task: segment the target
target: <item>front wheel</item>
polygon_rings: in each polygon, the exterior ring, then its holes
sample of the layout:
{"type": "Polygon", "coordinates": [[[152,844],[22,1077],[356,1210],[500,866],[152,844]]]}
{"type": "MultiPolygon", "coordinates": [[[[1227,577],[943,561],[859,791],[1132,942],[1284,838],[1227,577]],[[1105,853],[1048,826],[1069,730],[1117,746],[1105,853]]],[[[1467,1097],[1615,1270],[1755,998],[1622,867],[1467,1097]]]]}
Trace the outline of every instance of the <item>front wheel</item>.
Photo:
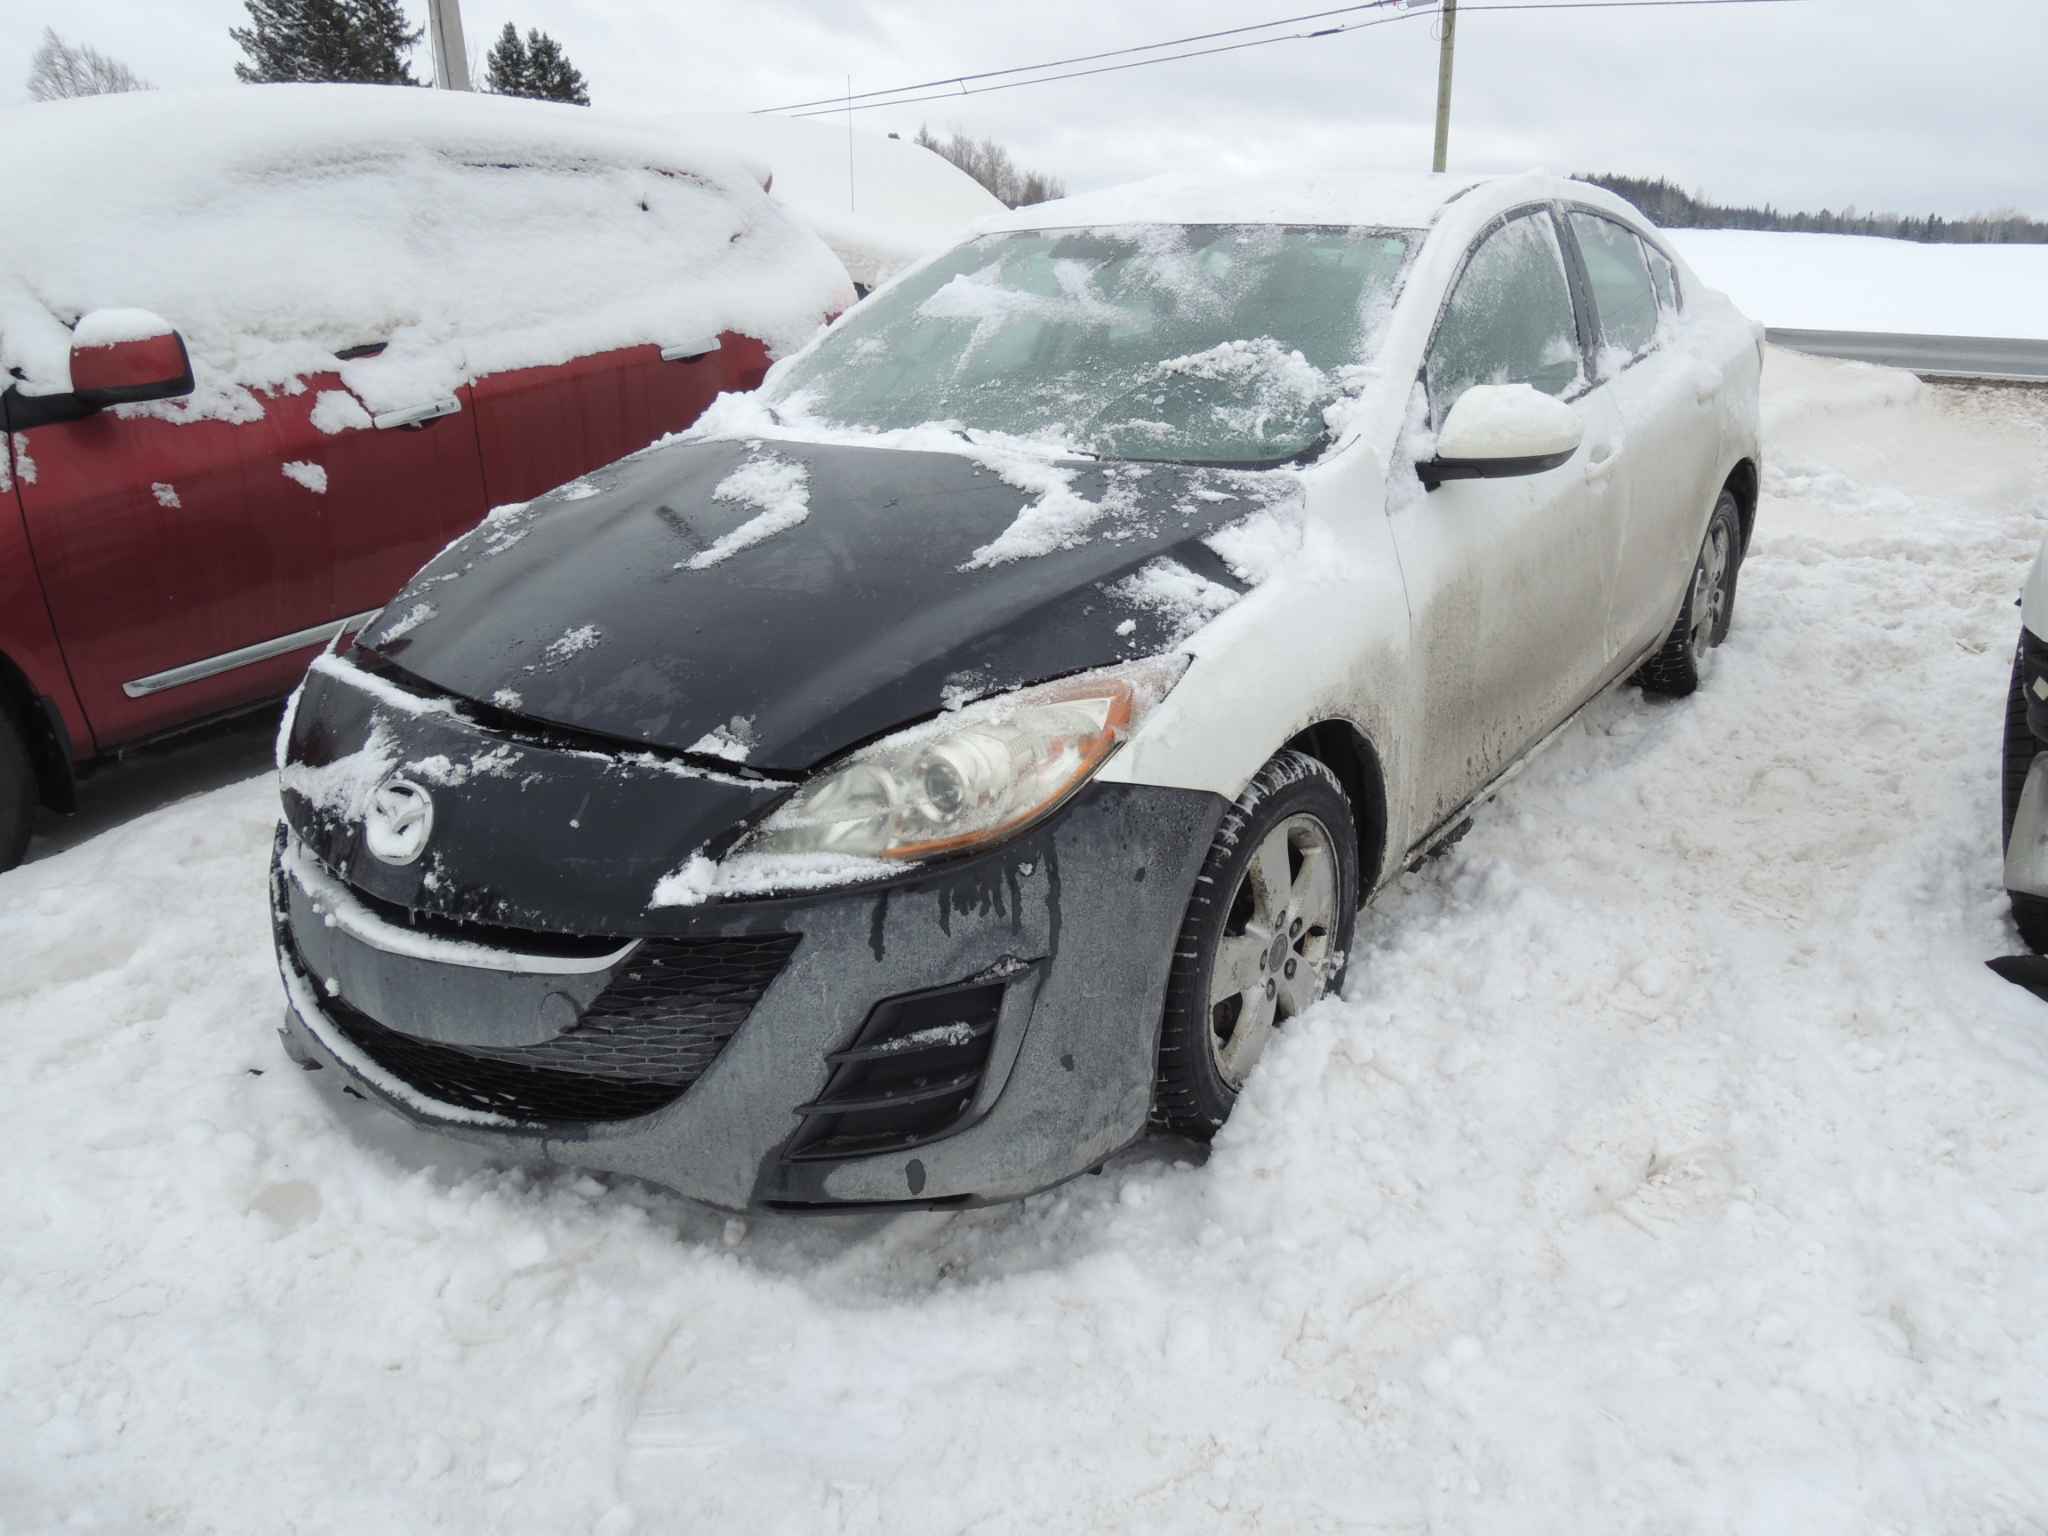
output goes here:
{"type": "Polygon", "coordinates": [[[1177,941],[1167,994],[1155,1091],[1155,1119],[1172,1130],[1205,1140],[1221,1125],[1274,1033],[1341,982],[1360,892],[1358,842],[1352,809],[1338,779],[1318,759],[1286,750],[1269,761],[1225,816],[1195,884],[1177,941]]]}
{"type": "Polygon", "coordinates": [[[36,798],[34,768],[27,746],[16,724],[4,707],[0,707],[0,872],[15,867],[24,855],[29,840],[36,798]]]}
{"type": "Polygon", "coordinates": [[[1740,511],[1733,494],[1725,489],[1715,505],[1679,618],[1660,651],[1636,674],[1646,691],[1672,697],[1687,697],[1697,690],[1710,669],[1713,651],[1726,639],[1732,620],[1741,552],[1740,511]]]}
{"type": "MultiPolygon", "coordinates": [[[[2022,648],[2015,656],[2009,684],[2003,736],[2002,767],[2002,850],[2009,846],[2022,793],[2033,762],[2042,749],[2028,722],[2022,648]]],[[[2048,900],[2034,894],[2007,892],[2017,928],[2028,949],[2037,954],[2048,953],[2048,900]]]]}

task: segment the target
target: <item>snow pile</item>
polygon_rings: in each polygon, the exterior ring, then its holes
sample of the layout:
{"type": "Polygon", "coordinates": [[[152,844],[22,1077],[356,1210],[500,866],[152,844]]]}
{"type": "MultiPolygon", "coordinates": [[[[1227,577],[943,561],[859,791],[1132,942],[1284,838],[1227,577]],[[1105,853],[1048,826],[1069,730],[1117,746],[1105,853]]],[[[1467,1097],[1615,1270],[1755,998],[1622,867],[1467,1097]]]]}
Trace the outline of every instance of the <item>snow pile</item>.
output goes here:
{"type": "Polygon", "coordinates": [[[411,605],[404,614],[381,624],[375,644],[381,646],[406,635],[434,616],[436,610],[431,603],[419,602],[411,605]]]}
{"type": "Polygon", "coordinates": [[[184,801],[0,878],[0,1029],[13,1051],[0,1093],[15,1160],[1,1187],[8,1529],[276,1531],[281,1509],[304,1531],[985,1531],[2026,1532],[2047,1524],[2048,1009],[1981,965],[2017,947],[1999,889],[1996,739],[2023,578],[2048,510],[2048,422],[2032,396],[1931,390],[1873,399],[1862,371],[1772,355],[1765,387],[1812,407],[1783,416],[1732,638],[1702,694],[1678,705],[1611,693],[1510,787],[1452,852],[1387,890],[1360,927],[1346,991],[1283,1030],[1205,1164],[1183,1143],[1156,1143],[1026,1204],[983,1211],[730,1219],[624,1184],[499,1172],[285,1062],[261,873],[277,811],[267,776],[184,801]]]}
{"type": "Polygon", "coordinates": [[[709,901],[761,895],[785,894],[850,886],[874,880],[897,877],[916,866],[913,861],[892,861],[839,853],[771,854],[741,852],[716,861],[702,854],[693,855],[681,868],[656,882],[649,908],[697,906],[709,901]]]}
{"type": "Polygon", "coordinates": [[[1000,535],[973,551],[962,570],[984,569],[1020,559],[1041,556],[1082,543],[1106,511],[1130,512],[1135,506],[1127,478],[1112,478],[1103,502],[1090,501],[1074,489],[1075,472],[1028,452],[986,450],[976,458],[1007,484],[1034,496],[1000,535]]]}
{"type": "Polygon", "coordinates": [[[545,646],[542,653],[544,663],[559,663],[596,646],[602,639],[602,630],[596,624],[586,623],[571,628],[545,646]]]}
{"type": "Polygon", "coordinates": [[[661,118],[657,124],[680,143],[737,156],[772,179],[770,195],[826,241],[856,283],[873,288],[905,266],[956,242],[974,222],[1007,212],[1001,202],[943,157],[913,143],[859,130],[849,133],[844,124],[760,115],[702,113],[661,118]]]}
{"type": "Polygon", "coordinates": [[[73,329],[73,344],[80,347],[103,347],[152,339],[171,334],[176,328],[151,311],[131,308],[104,308],[83,317],[73,329]]]}
{"type": "Polygon", "coordinates": [[[1230,444],[1234,453],[1251,459],[1265,446],[1284,455],[1314,433],[1323,405],[1333,398],[1332,376],[1270,336],[1227,341],[1193,354],[1165,359],[1149,369],[1147,381],[1108,404],[1091,422],[1093,439],[1106,450],[1144,453],[1146,446],[1191,441],[1206,445],[1230,444]],[[1144,414],[1148,407],[1163,414],[1157,420],[1144,414]]]}
{"type": "MultiPolygon", "coordinates": [[[[1144,223],[1350,225],[1380,229],[1423,229],[1432,223],[1445,204],[1489,178],[1358,169],[1355,165],[1326,164],[1283,175],[1204,170],[1175,172],[1014,210],[990,226],[1006,229],[1052,229],[1144,223]]],[[[1532,189],[1546,196],[1552,183],[1532,181],[1532,189]]]]}
{"type": "Polygon", "coordinates": [[[316,396],[315,403],[309,415],[311,425],[324,434],[333,435],[345,431],[366,429],[373,425],[371,416],[354,397],[344,390],[322,390],[316,396]]]}
{"type": "Polygon", "coordinates": [[[683,563],[690,570],[703,570],[717,565],[742,550],[802,524],[809,516],[808,484],[810,471],[802,463],[770,455],[750,459],[725,477],[712,493],[713,500],[735,502],[758,508],[756,515],[683,563]]]}
{"type": "Polygon", "coordinates": [[[752,750],[755,742],[755,733],[752,719],[735,715],[723,726],[717,727],[706,733],[688,749],[691,753],[714,756],[735,762],[744,762],[752,750]]]}
{"type": "Polygon", "coordinates": [[[1727,293],[1744,311],[1766,325],[1785,328],[2048,339],[2048,245],[1969,246],[1924,244],[1871,237],[1750,231],[1675,230],[1664,234],[1706,282],[1727,293]]]}
{"type": "MultiPolygon", "coordinates": [[[[1526,384],[1495,385],[1482,392],[1469,390],[1457,397],[1450,414],[1456,422],[1458,440],[1455,453],[1447,440],[1439,449],[1448,458],[1534,457],[1554,453],[1564,431],[1577,432],[1576,415],[1561,401],[1526,384]]],[[[1616,361],[1612,372],[1618,374],[1627,361],[1624,356],[1616,361]]]]}
{"type": "MultiPolygon", "coordinates": [[[[1074,489],[1079,471],[1059,442],[979,430],[969,433],[943,422],[884,432],[832,426],[804,416],[801,401],[768,405],[756,394],[723,394],[677,441],[786,441],[806,444],[831,443],[945,454],[969,460],[1030,497],[1004,532],[972,552],[963,569],[980,569],[1073,547],[1091,536],[1102,518],[1128,516],[1136,507],[1128,487],[1150,471],[1143,465],[1109,465],[1107,488],[1101,501],[1092,501],[1074,489]]],[[[764,513],[684,564],[694,569],[733,552],[720,547],[752,529],[771,513],[764,513]]],[[[720,485],[715,497],[752,467],[749,463],[720,485]]],[[[795,503],[786,499],[777,502],[786,514],[795,503]]]]}
{"type": "Polygon", "coordinates": [[[1165,649],[1181,644],[1197,630],[1237,602],[1240,594],[1227,586],[1203,576],[1175,560],[1165,557],[1150,561],[1133,574],[1113,584],[1108,590],[1119,602],[1161,614],[1171,626],[1165,649]]]}
{"type": "Polygon", "coordinates": [[[373,413],[448,395],[467,378],[627,346],[741,332],[788,353],[853,297],[843,269],[818,239],[775,208],[743,165],[709,150],[687,152],[649,125],[588,110],[497,97],[362,86],[269,86],[198,92],[143,92],[0,111],[0,137],[36,147],[10,168],[10,205],[35,212],[0,224],[0,366],[21,369],[31,393],[68,389],[69,326],[92,310],[145,308],[182,332],[199,387],[187,403],[135,407],[171,417],[253,420],[261,411],[250,390],[296,390],[308,375],[334,371],[373,413]],[[342,359],[336,353],[381,344],[382,354],[342,359]]]}
{"type": "Polygon", "coordinates": [[[328,488],[328,477],[324,466],[308,461],[285,461],[280,467],[285,478],[316,494],[325,494],[328,488]]]}
{"type": "Polygon", "coordinates": [[[387,725],[380,720],[373,725],[360,748],[326,764],[284,763],[281,734],[279,784],[304,799],[314,810],[338,822],[358,822],[368,811],[374,791],[390,775],[397,761],[397,740],[387,725]]]}

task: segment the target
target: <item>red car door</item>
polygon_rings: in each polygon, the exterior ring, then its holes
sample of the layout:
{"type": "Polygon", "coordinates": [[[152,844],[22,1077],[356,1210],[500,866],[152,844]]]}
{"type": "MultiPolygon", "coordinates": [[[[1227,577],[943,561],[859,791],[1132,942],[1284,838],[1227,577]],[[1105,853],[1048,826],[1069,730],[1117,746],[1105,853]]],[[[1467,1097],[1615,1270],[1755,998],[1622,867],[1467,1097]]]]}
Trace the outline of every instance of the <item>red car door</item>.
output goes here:
{"type": "MultiPolygon", "coordinates": [[[[324,550],[333,581],[329,618],[352,618],[380,609],[412,575],[458,535],[477,524],[488,507],[477,441],[473,392],[469,386],[373,417],[334,373],[307,377],[303,393],[269,401],[266,420],[275,437],[268,452],[278,462],[317,465],[325,482],[326,540],[324,550]]],[[[280,470],[280,495],[290,498],[280,470]]]]}
{"type": "Polygon", "coordinates": [[[81,420],[35,427],[22,436],[35,478],[21,477],[21,504],[56,628],[86,715],[102,750],[287,693],[337,626],[372,614],[422,564],[486,509],[466,389],[453,412],[379,430],[334,374],[307,378],[303,392],[261,398],[260,420],[175,422],[155,415],[104,411],[81,420]]]}
{"type": "Polygon", "coordinates": [[[79,419],[36,426],[18,434],[17,490],[53,621],[83,709],[102,750],[287,691],[306,658],[262,653],[264,647],[333,615],[324,500],[283,479],[263,423],[187,422],[108,410],[79,419]]]}
{"type": "Polygon", "coordinates": [[[757,388],[769,365],[765,346],[752,338],[725,332],[711,349],[697,342],[668,347],[643,345],[584,356],[560,365],[512,370],[486,375],[475,382],[477,432],[491,504],[525,501],[692,424],[719,392],[757,388]]]}

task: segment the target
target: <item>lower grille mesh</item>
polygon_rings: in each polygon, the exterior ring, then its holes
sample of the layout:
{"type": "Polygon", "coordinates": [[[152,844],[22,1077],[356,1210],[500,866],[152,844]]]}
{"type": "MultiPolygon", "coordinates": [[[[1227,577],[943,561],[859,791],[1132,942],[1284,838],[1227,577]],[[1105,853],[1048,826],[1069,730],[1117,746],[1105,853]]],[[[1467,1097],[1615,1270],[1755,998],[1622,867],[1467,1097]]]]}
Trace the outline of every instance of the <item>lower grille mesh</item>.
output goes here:
{"type": "Polygon", "coordinates": [[[786,963],[799,940],[794,934],[757,938],[646,941],[572,1029],[531,1047],[491,1047],[424,1040],[391,1029],[335,998],[324,1009],[352,1043],[389,1071],[436,1101],[525,1120],[585,1122],[625,1119],[651,1112],[673,1102],[712,1065],[786,963]]]}

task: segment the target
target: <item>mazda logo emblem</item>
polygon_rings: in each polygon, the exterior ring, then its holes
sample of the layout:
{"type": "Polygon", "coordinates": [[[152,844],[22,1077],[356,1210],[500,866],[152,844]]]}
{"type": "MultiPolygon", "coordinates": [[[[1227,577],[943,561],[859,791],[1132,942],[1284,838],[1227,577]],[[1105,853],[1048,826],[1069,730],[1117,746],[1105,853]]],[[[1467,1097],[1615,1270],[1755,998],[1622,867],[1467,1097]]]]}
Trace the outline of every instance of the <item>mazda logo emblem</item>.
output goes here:
{"type": "Polygon", "coordinates": [[[427,791],[408,780],[393,777],[374,790],[365,823],[366,841],[370,852],[381,861],[396,866],[409,865],[419,858],[430,838],[433,822],[433,802],[427,791]]]}

